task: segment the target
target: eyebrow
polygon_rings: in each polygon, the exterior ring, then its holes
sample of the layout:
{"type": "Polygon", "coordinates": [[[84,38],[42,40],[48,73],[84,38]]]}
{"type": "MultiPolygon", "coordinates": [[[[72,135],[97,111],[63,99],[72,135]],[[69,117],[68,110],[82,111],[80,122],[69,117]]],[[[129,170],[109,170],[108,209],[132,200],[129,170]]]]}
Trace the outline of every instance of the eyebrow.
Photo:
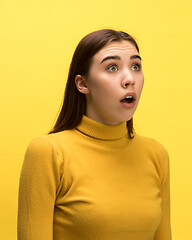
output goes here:
{"type": "MultiPolygon", "coordinates": [[[[104,58],[101,62],[101,64],[105,61],[111,59],[115,59],[119,60],[122,59],[118,56],[108,56],[104,58]]],[[[132,55],[130,58],[130,60],[138,58],[138,59],[142,60],[140,56],[138,55],[132,55]]]]}

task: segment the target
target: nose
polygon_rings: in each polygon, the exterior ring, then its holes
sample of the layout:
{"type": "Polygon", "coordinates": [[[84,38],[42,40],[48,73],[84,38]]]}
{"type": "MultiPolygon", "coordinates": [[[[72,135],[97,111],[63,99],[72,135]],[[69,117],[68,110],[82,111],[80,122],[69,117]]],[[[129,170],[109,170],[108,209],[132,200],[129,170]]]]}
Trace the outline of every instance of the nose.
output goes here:
{"type": "Polygon", "coordinates": [[[127,88],[130,84],[132,87],[135,83],[135,81],[134,77],[128,69],[124,74],[123,77],[122,83],[121,83],[123,88],[127,88]]]}

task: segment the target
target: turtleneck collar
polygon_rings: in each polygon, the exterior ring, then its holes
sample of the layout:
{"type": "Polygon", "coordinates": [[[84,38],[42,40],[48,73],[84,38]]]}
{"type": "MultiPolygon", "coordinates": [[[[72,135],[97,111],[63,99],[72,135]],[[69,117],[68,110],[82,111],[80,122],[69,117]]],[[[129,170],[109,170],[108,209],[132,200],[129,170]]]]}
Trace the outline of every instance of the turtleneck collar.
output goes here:
{"type": "Polygon", "coordinates": [[[118,125],[108,125],[101,123],[89,118],[88,117],[84,115],[82,118],[81,122],[76,128],[76,129],[84,134],[94,138],[105,140],[116,140],[124,137],[127,135],[127,131],[126,122],[124,122],[118,125]]]}

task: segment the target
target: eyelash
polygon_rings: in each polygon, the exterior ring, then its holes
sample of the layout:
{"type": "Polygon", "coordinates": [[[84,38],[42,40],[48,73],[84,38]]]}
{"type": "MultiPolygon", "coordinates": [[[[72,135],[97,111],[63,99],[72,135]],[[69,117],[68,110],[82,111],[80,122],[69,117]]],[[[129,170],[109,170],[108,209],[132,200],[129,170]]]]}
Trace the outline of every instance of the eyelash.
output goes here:
{"type": "MultiPolygon", "coordinates": [[[[117,69],[118,71],[118,66],[116,64],[112,64],[107,67],[107,71],[112,72],[114,71],[109,71],[110,68],[115,66],[117,69]]],[[[132,70],[135,71],[140,71],[141,67],[141,64],[136,63],[132,65],[131,68],[134,66],[140,67],[139,68],[139,70],[132,70]]],[[[116,71],[115,70],[115,72],[116,72],[116,71]]]]}

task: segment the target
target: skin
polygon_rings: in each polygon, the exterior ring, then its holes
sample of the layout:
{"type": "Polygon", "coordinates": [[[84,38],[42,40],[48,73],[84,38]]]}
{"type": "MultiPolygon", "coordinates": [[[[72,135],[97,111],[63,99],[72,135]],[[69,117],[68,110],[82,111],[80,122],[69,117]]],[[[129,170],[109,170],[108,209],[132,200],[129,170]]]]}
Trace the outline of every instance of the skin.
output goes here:
{"type": "Polygon", "coordinates": [[[75,79],[76,86],[78,90],[86,95],[86,99],[87,107],[85,115],[90,118],[101,123],[109,125],[117,125],[122,122],[127,121],[131,119],[138,105],[144,82],[144,78],[140,59],[130,59],[131,56],[139,54],[135,47],[131,42],[127,41],[121,41],[119,42],[112,42],[108,44],[95,54],[90,68],[88,76],[77,75],[75,79]],[[119,102],[128,92],[136,92],[136,98],[134,107],[130,108],[125,107],[119,102]],[[117,56],[121,59],[109,59],[101,63],[104,58],[110,56],[117,56]]]}

